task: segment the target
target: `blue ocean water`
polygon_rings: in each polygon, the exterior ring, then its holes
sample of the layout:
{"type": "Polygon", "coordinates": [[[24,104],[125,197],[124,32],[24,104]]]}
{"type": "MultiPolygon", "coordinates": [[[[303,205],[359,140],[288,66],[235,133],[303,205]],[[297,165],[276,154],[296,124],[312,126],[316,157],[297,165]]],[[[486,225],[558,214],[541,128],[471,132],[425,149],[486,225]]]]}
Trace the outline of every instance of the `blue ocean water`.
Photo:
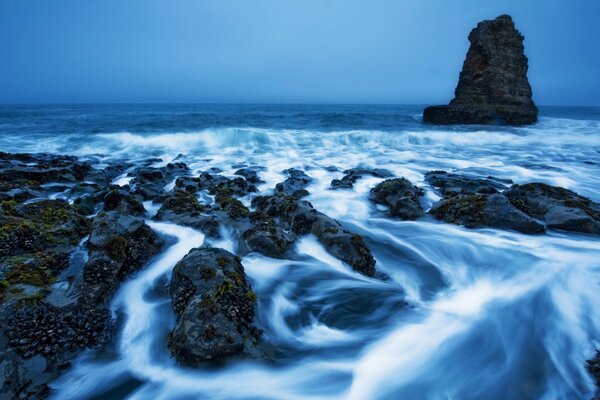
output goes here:
{"type": "MultiPolygon", "coordinates": [[[[360,276],[329,255],[314,237],[307,236],[296,246],[297,260],[276,260],[252,253],[242,260],[259,301],[258,322],[266,339],[284,354],[273,363],[238,360],[217,368],[187,369],[177,366],[169,356],[163,339],[174,322],[167,297],[148,296],[189,249],[207,241],[200,233],[175,225],[150,222],[153,229],[178,240],[120,289],[111,307],[120,322],[112,349],[85,352],[53,386],[57,399],[107,398],[326,399],[590,399],[596,389],[584,366],[600,342],[600,238],[555,231],[539,237],[492,229],[471,230],[439,222],[428,216],[409,222],[390,219],[368,201],[368,191],[382,179],[365,176],[351,190],[329,190],[331,179],[340,178],[344,169],[359,166],[385,168],[425,189],[425,209],[439,199],[438,193],[423,180],[429,170],[443,170],[484,177],[491,175],[521,183],[539,181],[568,188],[600,202],[600,108],[541,107],[539,123],[528,127],[470,126],[445,127],[421,124],[421,106],[304,105],[153,105],[11,106],[0,106],[0,150],[10,152],[46,152],[76,155],[102,165],[108,159],[139,161],[159,156],[164,164],[177,158],[198,172],[215,166],[231,177],[240,164],[261,167],[261,193],[270,193],[288,167],[303,168],[313,179],[308,200],[318,209],[364,236],[381,270],[392,278],[385,282],[360,276]]],[[[209,243],[235,252],[238,232],[230,231],[218,243],[209,243]]],[[[115,182],[127,183],[126,175],[115,182]]],[[[160,205],[146,204],[149,211],[160,205]]]]}

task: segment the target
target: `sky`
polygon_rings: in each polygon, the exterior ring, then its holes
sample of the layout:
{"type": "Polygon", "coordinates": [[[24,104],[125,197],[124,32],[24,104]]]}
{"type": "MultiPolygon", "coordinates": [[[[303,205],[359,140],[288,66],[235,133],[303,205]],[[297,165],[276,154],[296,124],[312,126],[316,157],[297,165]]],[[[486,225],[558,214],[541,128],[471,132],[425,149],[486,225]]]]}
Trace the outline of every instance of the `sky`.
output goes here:
{"type": "Polygon", "coordinates": [[[428,104],[447,103],[452,97],[468,46],[467,34],[481,20],[494,18],[503,13],[509,13],[525,38],[525,49],[530,61],[529,75],[536,103],[542,105],[600,105],[600,0],[293,0],[0,0],[0,103],[155,102],[244,103],[369,103],[428,104]]]}

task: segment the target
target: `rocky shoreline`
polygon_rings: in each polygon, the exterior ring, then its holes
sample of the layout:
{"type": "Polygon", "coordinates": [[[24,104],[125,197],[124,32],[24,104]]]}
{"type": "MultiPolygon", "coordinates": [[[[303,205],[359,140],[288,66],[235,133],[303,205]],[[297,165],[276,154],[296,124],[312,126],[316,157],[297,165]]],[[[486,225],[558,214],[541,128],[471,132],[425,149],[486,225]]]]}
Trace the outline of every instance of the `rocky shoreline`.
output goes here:
{"type": "MultiPolygon", "coordinates": [[[[261,182],[260,167],[241,168],[230,178],[213,169],[195,173],[184,163],[151,159],[135,164],[123,159],[112,162],[83,161],[71,156],[0,153],[0,314],[6,322],[0,332],[1,398],[45,398],[49,393],[48,384],[69,368],[70,362],[82,349],[105,347],[114,330],[109,304],[120,284],[141,269],[165,248],[168,239],[157,235],[146,222],[151,219],[186,226],[202,231],[208,238],[219,238],[224,229],[234,232],[237,248],[236,254],[205,245],[191,250],[175,267],[168,291],[177,323],[165,341],[178,363],[189,366],[233,357],[270,358],[255,319],[257,299],[246,277],[240,257],[255,251],[271,258],[294,258],[294,243],[304,235],[314,235],[327,251],[359,274],[377,279],[387,279],[376,267],[376,262],[364,238],[315,208],[307,199],[311,182],[310,171],[291,169],[284,171],[288,178],[261,194],[256,185],[261,182]],[[143,202],[151,202],[158,210],[153,216],[143,202]],[[113,183],[120,177],[129,182],[120,186],[113,183]]],[[[418,187],[405,178],[380,169],[353,168],[344,171],[344,176],[331,182],[331,190],[349,189],[364,175],[383,179],[370,190],[369,202],[385,209],[387,219],[416,220],[428,214],[441,222],[476,228],[506,229],[528,234],[544,234],[548,229],[600,236],[600,205],[567,189],[534,182],[516,185],[511,181],[490,177],[483,178],[435,170],[424,175],[428,187],[418,187]],[[427,189],[442,198],[427,211],[422,200],[427,189]]]]}

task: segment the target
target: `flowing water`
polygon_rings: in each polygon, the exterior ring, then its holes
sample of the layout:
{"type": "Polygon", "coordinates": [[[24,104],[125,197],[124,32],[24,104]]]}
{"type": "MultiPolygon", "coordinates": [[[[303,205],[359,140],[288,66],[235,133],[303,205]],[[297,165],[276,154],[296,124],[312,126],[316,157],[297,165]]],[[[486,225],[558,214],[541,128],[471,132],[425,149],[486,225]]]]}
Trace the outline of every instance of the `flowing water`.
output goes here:
{"type": "MultiPolygon", "coordinates": [[[[92,105],[88,106],[8,107],[0,108],[0,150],[14,152],[47,152],[78,155],[101,164],[108,159],[139,160],[160,156],[167,163],[179,155],[195,172],[218,166],[228,177],[242,164],[262,167],[260,191],[267,194],[283,177],[284,168],[301,167],[313,178],[308,199],[316,208],[364,236],[377,261],[377,268],[392,277],[386,282],[361,276],[327,253],[315,238],[308,235],[297,243],[295,260],[276,260],[252,253],[242,261],[258,300],[257,323],[264,332],[264,339],[278,350],[274,362],[239,360],[197,369],[180,368],[169,355],[164,339],[175,321],[165,289],[173,266],[191,249],[205,242],[204,235],[187,227],[148,221],[153,230],[170,239],[167,248],[120,288],[111,305],[117,325],[114,340],[105,349],[83,352],[64,376],[52,384],[57,399],[443,399],[591,399],[596,388],[584,365],[600,344],[600,237],[556,232],[537,237],[493,229],[470,230],[438,222],[427,216],[413,223],[390,219],[367,200],[369,190],[382,179],[364,177],[350,190],[328,190],[331,180],[344,175],[329,168],[374,167],[387,169],[426,189],[423,205],[427,208],[440,197],[422,178],[427,171],[439,169],[485,177],[491,175],[521,183],[539,181],[568,188],[600,202],[600,108],[542,108],[540,122],[532,127],[435,127],[420,124],[420,106],[310,106],[92,105]]],[[[223,240],[209,244],[236,252],[232,233],[225,232],[223,240]]],[[[150,216],[156,205],[147,204],[150,216]]]]}

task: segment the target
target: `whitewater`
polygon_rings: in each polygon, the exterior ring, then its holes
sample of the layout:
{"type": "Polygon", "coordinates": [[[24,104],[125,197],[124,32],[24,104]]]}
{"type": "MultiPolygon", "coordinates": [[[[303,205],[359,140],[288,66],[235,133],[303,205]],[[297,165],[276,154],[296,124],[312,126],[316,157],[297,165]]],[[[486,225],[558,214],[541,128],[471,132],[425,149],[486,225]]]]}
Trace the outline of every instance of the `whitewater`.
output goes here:
{"type": "MultiPolygon", "coordinates": [[[[193,248],[206,244],[236,253],[237,232],[225,231],[217,242],[190,228],[151,220],[158,204],[146,204],[148,226],[168,240],[164,250],[120,287],[110,306],[116,323],[113,340],[104,348],[84,351],[52,386],[55,399],[590,399],[596,390],[585,363],[600,345],[600,237],[553,231],[541,236],[494,229],[469,229],[440,222],[427,215],[414,222],[392,219],[368,200],[369,190],[384,179],[364,176],[351,189],[330,190],[331,179],[342,178],[342,170],[353,167],[384,168],[424,189],[423,206],[428,210],[441,196],[423,179],[426,171],[442,170],[480,177],[494,176],[519,183],[540,182],[563,187],[600,202],[600,109],[542,109],[540,123],[527,127],[442,127],[421,125],[418,108],[389,106],[288,107],[158,106],[115,109],[100,106],[2,109],[0,113],[0,150],[8,152],[45,152],[76,155],[100,167],[108,161],[121,160],[138,164],[152,158],[152,165],[160,166],[176,160],[186,162],[194,175],[214,167],[230,178],[242,166],[256,166],[264,183],[257,185],[261,194],[269,194],[285,178],[284,169],[301,168],[312,178],[307,199],[314,207],[363,237],[377,262],[376,268],[391,277],[386,281],[365,277],[327,253],[315,237],[308,235],[297,243],[295,260],[272,259],[252,252],[241,259],[258,300],[257,323],[265,341],[278,350],[273,361],[235,360],[193,369],[178,366],[168,351],[165,338],[175,323],[167,289],[173,266],[193,248]]],[[[125,173],[113,182],[122,185],[129,181],[125,173]]],[[[251,196],[240,199],[250,207],[251,196]]]]}

